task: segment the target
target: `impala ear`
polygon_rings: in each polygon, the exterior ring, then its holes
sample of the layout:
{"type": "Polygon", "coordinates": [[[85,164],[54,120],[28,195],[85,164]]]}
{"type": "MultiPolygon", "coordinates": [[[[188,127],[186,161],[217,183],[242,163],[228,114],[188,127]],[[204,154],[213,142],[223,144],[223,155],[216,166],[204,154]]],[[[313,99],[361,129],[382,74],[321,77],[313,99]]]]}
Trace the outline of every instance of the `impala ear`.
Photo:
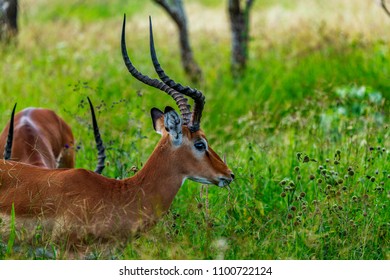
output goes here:
{"type": "Polygon", "coordinates": [[[171,111],[175,111],[172,107],[168,106],[166,106],[164,110],[164,114],[170,112],[171,111]]]}
{"type": "Polygon", "coordinates": [[[182,120],[178,113],[173,109],[171,107],[167,106],[164,111],[164,122],[165,130],[170,134],[172,141],[174,145],[181,145],[182,141],[182,120]]]}
{"type": "Polygon", "coordinates": [[[164,113],[160,110],[156,108],[152,108],[151,111],[151,117],[153,122],[153,126],[155,130],[157,133],[162,134],[162,131],[164,127],[164,113]]]}

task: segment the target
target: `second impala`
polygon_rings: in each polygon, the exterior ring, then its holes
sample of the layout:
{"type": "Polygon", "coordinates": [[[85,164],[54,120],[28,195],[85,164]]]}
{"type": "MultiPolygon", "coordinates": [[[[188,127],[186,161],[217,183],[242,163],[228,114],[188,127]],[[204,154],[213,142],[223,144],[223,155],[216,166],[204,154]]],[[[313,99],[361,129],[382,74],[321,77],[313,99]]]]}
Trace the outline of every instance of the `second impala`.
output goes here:
{"type": "Polygon", "coordinates": [[[33,219],[49,222],[53,227],[54,237],[61,237],[66,233],[78,239],[88,236],[107,238],[114,236],[126,236],[137,231],[146,229],[155,223],[169,208],[175,196],[185,180],[188,179],[205,184],[214,184],[221,187],[226,186],[234,179],[233,173],[219,156],[213,151],[200,127],[201,116],[204,105],[204,96],[200,91],[177,84],[166,75],[158,63],[154,49],[151,25],[150,26],[152,61],[161,80],[152,79],[136,70],[128,57],[125,41],[125,19],[124,17],[122,32],[122,54],[126,67],[135,78],[146,84],[164,91],[174,98],[181,112],[181,116],[170,107],[166,107],[164,112],[154,108],[150,111],[154,128],[161,138],[145,165],[133,177],[121,180],[110,179],[84,169],[68,169],[50,170],[10,161],[0,161],[0,212],[10,214],[13,204],[17,221],[29,221],[33,219]],[[194,109],[191,113],[185,95],[194,100],[194,109]]]}
{"type": "MultiPolygon", "coordinates": [[[[27,108],[15,115],[16,103],[12,112],[10,121],[0,135],[0,155],[3,154],[5,160],[9,159],[49,169],[58,168],[74,168],[75,162],[75,154],[74,139],[72,131],[68,124],[52,110],[41,108],[27,108]]],[[[100,174],[104,170],[105,151],[97,123],[93,105],[88,96],[95,140],[98,152],[98,162],[95,171],[100,174]]]]}

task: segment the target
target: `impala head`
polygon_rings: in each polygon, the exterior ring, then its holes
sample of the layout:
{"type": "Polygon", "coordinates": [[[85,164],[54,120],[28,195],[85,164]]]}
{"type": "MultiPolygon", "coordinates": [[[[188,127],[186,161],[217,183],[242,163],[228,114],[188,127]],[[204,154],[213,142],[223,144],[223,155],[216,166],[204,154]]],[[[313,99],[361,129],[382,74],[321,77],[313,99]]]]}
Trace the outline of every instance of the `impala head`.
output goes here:
{"type": "Polygon", "coordinates": [[[181,115],[170,107],[166,107],[164,112],[154,108],[150,111],[154,128],[162,137],[157,147],[168,147],[169,153],[169,161],[173,161],[177,165],[178,172],[182,172],[186,178],[205,184],[214,184],[222,187],[227,185],[234,180],[234,175],[224,162],[210,147],[204,133],[200,128],[200,123],[205,101],[204,95],[198,90],[177,83],[167,76],[158,62],[154,46],[151,18],[149,18],[150,26],[150,49],[153,64],[157,73],[161,80],[153,79],[139,72],[133,65],[128,56],[125,41],[125,25],[126,17],[124,17],[122,32],[122,39],[121,43],[123,59],[131,75],[140,81],[148,85],[165,92],[174,99],[180,111],[181,115]],[[191,112],[186,96],[194,100],[194,110],[191,112]]]}

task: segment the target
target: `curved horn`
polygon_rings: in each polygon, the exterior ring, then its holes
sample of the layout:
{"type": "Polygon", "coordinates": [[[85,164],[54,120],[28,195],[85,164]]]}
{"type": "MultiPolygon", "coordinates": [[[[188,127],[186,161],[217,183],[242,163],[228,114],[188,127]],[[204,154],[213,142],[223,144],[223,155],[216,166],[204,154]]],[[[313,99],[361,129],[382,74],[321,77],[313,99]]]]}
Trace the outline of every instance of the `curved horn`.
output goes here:
{"type": "Polygon", "coordinates": [[[154,45],[153,33],[151,17],[149,15],[150,37],[150,51],[152,60],[155,70],[162,81],[164,83],[175,90],[193,99],[194,101],[194,108],[191,119],[191,122],[189,126],[192,132],[199,130],[201,117],[205,102],[205,97],[202,92],[196,89],[191,88],[188,86],[184,86],[179,83],[177,83],[173,80],[165,73],[160,64],[157,57],[154,45]]]}
{"type": "Polygon", "coordinates": [[[124,15],[123,25],[122,29],[121,44],[122,56],[125,64],[127,68],[131,75],[140,81],[150,86],[158,89],[165,92],[174,99],[176,103],[180,110],[184,123],[188,123],[190,119],[191,113],[189,109],[188,101],[183,95],[162,82],[156,79],[152,79],[148,76],[144,75],[135,68],[128,57],[125,39],[125,31],[126,15],[124,15]]]}
{"type": "Polygon", "coordinates": [[[10,122],[8,135],[6,143],[4,150],[4,154],[3,156],[5,160],[9,160],[11,157],[12,145],[13,141],[14,125],[14,119],[15,111],[17,104],[18,103],[15,103],[11,116],[10,122]]]}
{"type": "Polygon", "coordinates": [[[90,108],[92,119],[93,128],[95,140],[97,149],[98,149],[98,161],[97,166],[95,170],[96,173],[101,174],[105,166],[104,162],[106,157],[105,152],[105,148],[102,141],[95,114],[93,105],[89,97],[87,97],[90,107],[90,108]]]}

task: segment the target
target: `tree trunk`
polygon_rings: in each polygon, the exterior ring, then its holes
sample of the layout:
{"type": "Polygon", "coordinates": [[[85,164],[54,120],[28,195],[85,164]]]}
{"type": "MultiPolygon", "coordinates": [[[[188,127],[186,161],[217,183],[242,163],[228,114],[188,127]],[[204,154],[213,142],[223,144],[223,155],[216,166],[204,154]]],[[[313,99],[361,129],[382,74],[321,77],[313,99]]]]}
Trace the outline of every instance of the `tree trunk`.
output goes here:
{"type": "Polygon", "coordinates": [[[228,6],[231,29],[232,37],[232,53],[231,57],[232,69],[234,75],[236,76],[240,74],[245,70],[248,56],[249,27],[249,18],[250,10],[254,1],[252,0],[246,0],[245,7],[241,8],[240,0],[228,0],[228,6]]]}
{"type": "Polygon", "coordinates": [[[0,0],[0,41],[3,41],[8,42],[14,37],[15,37],[18,31],[17,19],[18,7],[17,0],[0,0]]]}
{"type": "Polygon", "coordinates": [[[381,5],[387,15],[390,16],[390,11],[387,7],[386,4],[386,0],[381,0],[381,5]]]}
{"type": "Polygon", "coordinates": [[[185,73],[190,77],[191,81],[197,83],[201,81],[202,77],[202,72],[200,68],[194,59],[191,47],[189,40],[188,32],[187,19],[183,5],[182,0],[153,0],[162,7],[163,7],[175,22],[179,30],[179,39],[181,55],[182,63],[185,73]]]}

